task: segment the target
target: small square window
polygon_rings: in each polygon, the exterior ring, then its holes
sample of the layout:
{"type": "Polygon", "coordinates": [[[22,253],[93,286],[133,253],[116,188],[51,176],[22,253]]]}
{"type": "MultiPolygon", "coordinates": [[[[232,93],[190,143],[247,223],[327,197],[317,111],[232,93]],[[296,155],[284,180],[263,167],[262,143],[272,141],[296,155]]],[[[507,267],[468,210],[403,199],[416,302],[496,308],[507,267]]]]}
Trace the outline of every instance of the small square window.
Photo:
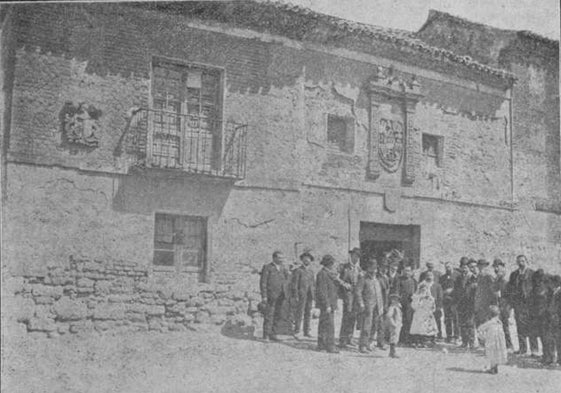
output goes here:
{"type": "Polygon", "coordinates": [[[155,218],[154,245],[154,257],[153,261],[154,265],[159,266],[175,267],[178,271],[203,273],[206,265],[206,247],[207,227],[206,218],[202,217],[184,216],[159,213],[156,213],[155,218]]]}
{"type": "Polygon", "coordinates": [[[442,166],[443,152],[443,137],[441,137],[429,134],[422,134],[422,144],[423,156],[425,157],[425,161],[429,161],[433,162],[436,166],[440,167],[442,166]]]}
{"type": "Polygon", "coordinates": [[[354,146],[354,131],[353,127],[354,123],[353,119],[329,114],[327,117],[327,140],[329,145],[343,152],[352,153],[354,146]]]}

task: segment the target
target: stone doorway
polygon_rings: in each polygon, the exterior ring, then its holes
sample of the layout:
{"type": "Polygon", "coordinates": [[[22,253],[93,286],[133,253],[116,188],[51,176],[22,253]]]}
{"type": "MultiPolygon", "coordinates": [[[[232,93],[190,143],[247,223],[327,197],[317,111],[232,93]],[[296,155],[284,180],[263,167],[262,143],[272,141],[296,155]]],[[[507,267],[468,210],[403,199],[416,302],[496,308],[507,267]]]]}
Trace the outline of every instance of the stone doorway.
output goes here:
{"type": "Polygon", "coordinates": [[[419,267],[420,253],[420,231],[421,229],[419,225],[408,225],[386,224],[371,222],[361,222],[359,235],[362,252],[362,260],[365,261],[371,256],[375,256],[378,261],[381,261],[383,255],[393,249],[396,249],[404,253],[405,260],[412,260],[415,267],[419,267]]]}

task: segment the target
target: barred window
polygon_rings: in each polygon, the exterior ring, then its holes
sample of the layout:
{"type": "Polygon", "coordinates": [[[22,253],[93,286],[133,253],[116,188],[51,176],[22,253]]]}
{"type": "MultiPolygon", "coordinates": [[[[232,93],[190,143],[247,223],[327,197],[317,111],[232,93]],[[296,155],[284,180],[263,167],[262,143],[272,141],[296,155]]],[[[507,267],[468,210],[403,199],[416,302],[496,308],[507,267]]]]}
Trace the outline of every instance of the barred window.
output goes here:
{"type": "Polygon", "coordinates": [[[180,168],[184,167],[197,169],[203,172],[213,169],[218,165],[220,153],[222,104],[221,100],[222,84],[222,75],[220,69],[191,64],[182,64],[168,60],[155,58],[153,62],[152,107],[154,111],[152,125],[151,162],[152,166],[167,168],[180,168]]]}

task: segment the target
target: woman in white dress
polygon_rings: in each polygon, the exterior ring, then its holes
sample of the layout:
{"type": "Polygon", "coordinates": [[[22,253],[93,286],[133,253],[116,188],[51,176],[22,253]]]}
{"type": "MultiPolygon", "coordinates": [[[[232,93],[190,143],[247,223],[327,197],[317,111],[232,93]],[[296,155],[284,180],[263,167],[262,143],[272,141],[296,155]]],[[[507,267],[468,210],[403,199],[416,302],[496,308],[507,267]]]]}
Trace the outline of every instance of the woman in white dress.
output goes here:
{"type": "Polygon", "coordinates": [[[419,286],[412,298],[412,307],[414,311],[412,322],[410,330],[410,334],[417,338],[413,341],[423,346],[423,342],[428,337],[435,337],[438,331],[436,321],[434,317],[434,313],[436,309],[435,300],[431,294],[429,284],[424,280],[419,286]]]}

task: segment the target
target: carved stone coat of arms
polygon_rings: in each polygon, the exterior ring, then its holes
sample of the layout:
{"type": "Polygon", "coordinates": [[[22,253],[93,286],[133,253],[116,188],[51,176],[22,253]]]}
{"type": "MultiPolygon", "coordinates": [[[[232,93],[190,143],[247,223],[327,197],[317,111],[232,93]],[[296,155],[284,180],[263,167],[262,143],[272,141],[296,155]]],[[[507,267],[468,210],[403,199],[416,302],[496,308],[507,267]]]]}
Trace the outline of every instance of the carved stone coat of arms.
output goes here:
{"type": "Polygon", "coordinates": [[[404,132],[403,123],[399,121],[386,119],[380,119],[379,140],[379,149],[378,149],[381,165],[389,172],[395,172],[399,167],[404,155],[404,132]]]}

